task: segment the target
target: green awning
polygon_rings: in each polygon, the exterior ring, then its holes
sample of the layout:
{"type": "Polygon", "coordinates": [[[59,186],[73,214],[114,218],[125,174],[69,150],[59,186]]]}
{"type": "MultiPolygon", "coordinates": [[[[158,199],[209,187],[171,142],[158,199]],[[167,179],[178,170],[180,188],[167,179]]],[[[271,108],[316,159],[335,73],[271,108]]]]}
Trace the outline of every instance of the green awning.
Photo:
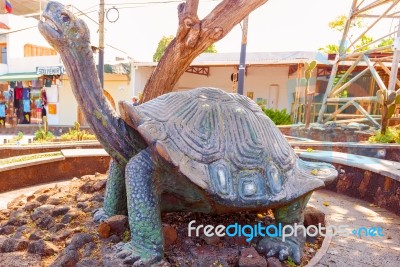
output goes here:
{"type": "Polygon", "coordinates": [[[36,72],[28,72],[26,73],[9,73],[2,75],[0,75],[0,81],[22,81],[33,80],[37,80],[41,75],[36,74],[36,72]]]}

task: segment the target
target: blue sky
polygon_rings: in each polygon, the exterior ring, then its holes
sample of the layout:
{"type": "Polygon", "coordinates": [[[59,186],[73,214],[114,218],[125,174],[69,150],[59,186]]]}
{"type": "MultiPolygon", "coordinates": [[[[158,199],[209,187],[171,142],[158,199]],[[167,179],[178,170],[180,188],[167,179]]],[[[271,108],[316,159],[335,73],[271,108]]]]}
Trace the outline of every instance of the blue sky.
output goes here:
{"type": "MultiPolygon", "coordinates": [[[[291,51],[302,50],[312,51],[331,43],[338,43],[341,37],[340,33],[332,31],[328,26],[328,22],[334,20],[337,16],[348,14],[352,1],[348,0],[269,0],[267,3],[250,14],[247,52],[291,51]]],[[[128,56],[140,61],[151,61],[159,40],[165,35],[175,35],[177,27],[177,2],[161,4],[154,4],[154,2],[163,0],[152,0],[153,4],[138,5],[150,1],[144,0],[128,0],[124,1],[110,0],[105,0],[106,9],[110,9],[114,3],[119,10],[119,19],[114,23],[106,22],[105,43],[126,52],[123,53],[106,45],[105,53],[106,60],[119,56],[128,56]],[[136,3],[133,5],[116,5],[122,3],[136,3]]],[[[98,8],[99,0],[58,0],[64,4],[71,4],[83,11],[88,12],[87,17],[83,17],[91,29],[93,44],[98,40],[97,31],[98,27],[92,20],[98,21],[98,8]]],[[[216,43],[217,52],[240,52],[241,32],[240,26],[236,26],[225,38],[216,43]]],[[[199,11],[199,18],[205,17],[219,1],[211,0],[200,0],[199,11]]]]}

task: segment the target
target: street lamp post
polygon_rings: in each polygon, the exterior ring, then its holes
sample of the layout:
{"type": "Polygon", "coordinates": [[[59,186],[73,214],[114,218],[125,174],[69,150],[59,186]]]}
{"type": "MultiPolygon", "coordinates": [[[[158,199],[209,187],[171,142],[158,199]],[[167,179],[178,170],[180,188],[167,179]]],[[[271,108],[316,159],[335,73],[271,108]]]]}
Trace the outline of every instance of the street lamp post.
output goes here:
{"type": "Polygon", "coordinates": [[[243,90],[244,85],[245,67],[246,53],[247,37],[248,25],[248,21],[249,17],[247,15],[243,21],[242,36],[241,50],[240,57],[240,62],[238,76],[238,88],[237,93],[241,95],[243,95],[244,88],[243,90]]]}
{"type": "Polygon", "coordinates": [[[100,0],[99,20],[99,50],[98,69],[98,74],[101,86],[104,90],[104,19],[105,15],[104,6],[105,5],[104,0],[100,0]]]}

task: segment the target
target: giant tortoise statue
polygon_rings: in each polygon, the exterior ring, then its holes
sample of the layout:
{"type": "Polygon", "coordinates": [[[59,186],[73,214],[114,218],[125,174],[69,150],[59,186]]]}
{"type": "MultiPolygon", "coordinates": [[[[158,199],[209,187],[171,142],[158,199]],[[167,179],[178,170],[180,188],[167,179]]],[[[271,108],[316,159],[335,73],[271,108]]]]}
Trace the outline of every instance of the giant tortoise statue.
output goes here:
{"type": "MultiPolygon", "coordinates": [[[[303,212],[312,191],[323,186],[334,179],[338,174],[332,165],[326,163],[306,162],[298,158],[281,132],[255,102],[244,96],[236,94],[230,94],[215,88],[198,88],[184,92],[175,92],[164,95],[138,106],[134,106],[128,102],[123,102],[120,106],[122,119],[139,132],[149,146],[129,161],[126,168],[126,181],[129,218],[132,235],[130,250],[120,253],[133,261],[151,262],[162,259],[163,243],[160,215],[161,210],[175,211],[198,211],[208,213],[218,213],[273,209],[278,224],[303,223],[303,212]],[[164,193],[174,197],[173,205],[162,202],[161,197],[164,193]]],[[[290,255],[296,262],[300,261],[301,249],[304,239],[300,235],[287,238],[286,243],[277,240],[273,242],[263,241],[261,246],[268,253],[275,250],[283,259],[290,255]],[[278,249],[274,246],[278,241],[278,249]]]]}
{"type": "MultiPolygon", "coordinates": [[[[113,158],[106,190],[104,209],[106,216],[128,212],[131,235],[131,242],[118,247],[119,255],[127,263],[149,266],[162,260],[164,252],[161,219],[161,211],[192,211],[208,213],[221,213],[272,209],[277,223],[286,224],[302,224],[306,205],[313,191],[334,180],[338,172],[328,163],[306,162],[298,158],[284,136],[258,105],[245,96],[233,94],[214,88],[199,88],[183,92],[175,92],[164,95],[138,106],[125,102],[120,103],[120,115],[111,107],[102,92],[92,54],[89,30],[84,22],[59,3],[49,2],[43,14],[43,19],[39,24],[39,30],[50,44],[60,53],[70,78],[73,91],[87,121],[106,150],[113,158]]],[[[285,239],[266,237],[259,243],[259,249],[269,256],[277,255],[282,261],[289,256],[296,262],[300,263],[304,237],[299,233],[285,239]]]]}

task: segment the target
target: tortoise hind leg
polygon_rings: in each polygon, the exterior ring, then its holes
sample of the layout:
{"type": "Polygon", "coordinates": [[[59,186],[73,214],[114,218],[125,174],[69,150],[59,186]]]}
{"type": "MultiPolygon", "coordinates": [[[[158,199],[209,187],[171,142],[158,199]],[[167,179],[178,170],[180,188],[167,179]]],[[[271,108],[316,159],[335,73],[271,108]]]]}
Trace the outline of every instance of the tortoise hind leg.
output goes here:
{"type": "Polygon", "coordinates": [[[143,150],[128,162],[125,173],[128,209],[129,223],[131,234],[131,238],[130,242],[123,245],[118,248],[119,251],[118,256],[124,259],[124,263],[130,264],[134,263],[134,266],[148,266],[162,260],[163,252],[163,240],[161,220],[159,184],[153,173],[153,163],[147,150],[143,150]]]}
{"type": "Polygon", "coordinates": [[[103,207],[99,209],[94,212],[94,220],[98,222],[103,221],[109,217],[116,215],[127,215],[127,205],[125,183],[125,165],[121,165],[117,163],[113,160],[111,160],[109,167],[108,175],[105,193],[103,207]]]}
{"type": "Polygon", "coordinates": [[[288,231],[284,231],[288,234],[284,239],[282,236],[274,237],[264,237],[258,244],[257,249],[268,257],[277,256],[282,261],[286,260],[290,256],[293,261],[297,264],[300,264],[302,256],[305,239],[305,235],[303,227],[304,217],[304,211],[312,193],[309,193],[292,202],[287,205],[273,210],[276,225],[282,224],[282,228],[286,225],[292,225],[293,233],[289,236],[288,231]],[[295,227],[295,223],[299,227],[295,227]]]}

